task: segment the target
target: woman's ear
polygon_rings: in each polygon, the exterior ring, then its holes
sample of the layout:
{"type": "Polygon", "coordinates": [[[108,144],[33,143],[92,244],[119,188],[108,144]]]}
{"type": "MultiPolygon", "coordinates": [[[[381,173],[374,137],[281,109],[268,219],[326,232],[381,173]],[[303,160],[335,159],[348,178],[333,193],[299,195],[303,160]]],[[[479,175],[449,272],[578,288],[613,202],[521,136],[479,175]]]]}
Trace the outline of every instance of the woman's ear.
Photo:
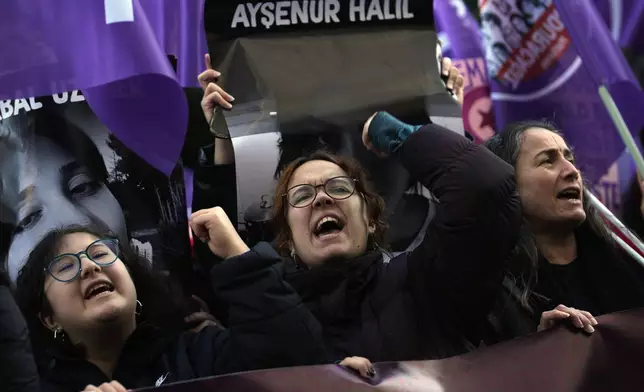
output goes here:
{"type": "Polygon", "coordinates": [[[56,329],[61,327],[54,321],[52,316],[43,316],[42,313],[38,313],[38,318],[45,328],[50,329],[48,330],[53,331],[56,329]]]}
{"type": "Polygon", "coordinates": [[[376,225],[372,222],[368,225],[368,232],[371,236],[372,235],[375,233],[376,229],[376,225]]]}

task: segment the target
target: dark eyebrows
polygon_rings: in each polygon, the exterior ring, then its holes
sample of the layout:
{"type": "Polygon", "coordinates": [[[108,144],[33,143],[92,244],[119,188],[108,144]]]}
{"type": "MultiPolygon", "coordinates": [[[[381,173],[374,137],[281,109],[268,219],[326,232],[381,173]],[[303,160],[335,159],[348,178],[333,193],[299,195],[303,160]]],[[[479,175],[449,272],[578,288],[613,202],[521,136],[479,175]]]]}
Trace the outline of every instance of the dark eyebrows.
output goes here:
{"type": "Polygon", "coordinates": [[[550,157],[550,158],[555,157],[561,152],[563,156],[567,159],[574,159],[574,153],[572,148],[566,148],[562,149],[554,148],[549,148],[547,149],[541,150],[535,157],[535,159],[537,159],[545,155],[545,156],[550,157]]]}
{"type": "Polygon", "coordinates": [[[77,161],[73,161],[71,162],[66,164],[62,166],[59,170],[60,173],[63,178],[67,181],[67,179],[78,172],[82,169],[82,167],[77,161]]]}

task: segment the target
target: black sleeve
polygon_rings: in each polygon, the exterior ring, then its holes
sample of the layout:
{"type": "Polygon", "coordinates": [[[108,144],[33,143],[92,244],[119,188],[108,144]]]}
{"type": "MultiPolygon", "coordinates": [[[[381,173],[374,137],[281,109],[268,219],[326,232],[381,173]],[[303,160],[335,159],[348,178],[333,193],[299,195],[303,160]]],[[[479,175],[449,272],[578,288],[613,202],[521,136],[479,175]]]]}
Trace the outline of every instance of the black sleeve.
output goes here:
{"type": "MultiPolygon", "coordinates": [[[[216,356],[212,364],[211,375],[270,368],[332,363],[323,343],[321,325],[302,303],[298,294],[283,280],[282,259],[268,243],[260,243],[245,254],[224,261],[212,269],[213,289],[229,304],[229,326],[227,330],[215,328],[206,328],[199,335],[194,344],[202,347],[206,344],[214,350],[216,356]]],[[[200,376],[205,376],[203,369],[200,376]]]]}
{"type": "MultiPolygon", "coordinates": [[[[238,220],[237,211],[237,200],[236,169],[234,164],[215,165],[213,160],[214,156],[214,145],[210,145],[201,149],[199,155],[198,164],[194,172],[192,210],[193,212],[218,206],[222,208],[235,226],[238,220]]],[[[204,271],[209,271],[213,264],[222,261],[210,251],[207,245],[196,240],[194,245],[197,262],[202,266],[204,271]]]]}
{"type": "Polygon", "coordinates": [[[39,379],[29,340],[28,330],[25,322],[14,300],[8,287],[0,284],[0,355],[2,365],[0,365],[0,379],[2,383],[2,390],[9,392],[35,392],[39,390],[39,379]]]}
{"type": "Polygon", "coordinates": [[[475,145],[465,138],[440,126],[430,124],[420,129],[408,137],[397,153],[405,168],[439,199],[435,216],[427,229],[423,243],[408,255],[409,280],[412,291],[430,301],[440,309],[444,318],[462,323],[477,323],[485,318],[500,291],[505,263],[517,240],[522,217],[513,168],[497,157],[483,146],[475,145]]]}

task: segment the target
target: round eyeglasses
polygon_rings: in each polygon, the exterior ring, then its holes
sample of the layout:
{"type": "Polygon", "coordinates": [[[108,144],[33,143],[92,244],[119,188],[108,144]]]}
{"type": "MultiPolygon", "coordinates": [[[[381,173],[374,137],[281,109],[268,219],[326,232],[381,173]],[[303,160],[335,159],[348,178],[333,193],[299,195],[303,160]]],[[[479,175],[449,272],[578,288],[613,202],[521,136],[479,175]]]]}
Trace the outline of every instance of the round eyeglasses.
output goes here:
{"type": "Polygon", "coordinates": [[[75,254],[69,253],[59,255],[51,261],[45,271],[52,276],[55,280],[62,282],[69,282],[74,280],[80,275],[82,268],[81,256],[84,255],[90,260],[99,266],[104,267],[112,265],[119,256],[119,248],[117,239],[101,239],[91,243],[85,250],[75,254]]]}
{"type": "Polygon", "coordinates": [[[329,179],[322,184],[315,186],[308,184],[302,184],[291,187],[284,196],[287,198],[289,204],[296,208],[302,208],[311,205],[317,197],[317,188],[322,187],[325,193],[330,197],[336,200],[343,200],[352,196],[355,191],[357,180],[354,179],[347,176],[337,176],[329,179]]]}

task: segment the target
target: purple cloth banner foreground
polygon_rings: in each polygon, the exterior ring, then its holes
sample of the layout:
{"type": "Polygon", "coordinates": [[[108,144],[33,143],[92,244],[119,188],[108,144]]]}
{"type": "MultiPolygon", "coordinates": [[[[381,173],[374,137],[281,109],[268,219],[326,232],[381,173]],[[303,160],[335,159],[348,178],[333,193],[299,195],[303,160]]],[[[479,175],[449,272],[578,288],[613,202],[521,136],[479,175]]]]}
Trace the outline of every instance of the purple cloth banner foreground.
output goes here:
{"type": "Polygon", "coordinates": [[[362,392],[375,391],[398,392],[477,392],[485,391],[504,392],[578,392],[639,391],[644,384],[644,374],[641,370],[641,359],[644,355],[644,332],[641,327],[644,322],[644,309],[601,316],[594,335],[589,336],[581,332],[573,332],[562,326],[556,329],[514,340],[468,354],[443,360],[376,364],[376,377],[367,380],[337,366],[297,367],[237,374],[160,387],[153,390],[172,392],[222,391],[231,392],[362,392]]]}
{"type": "Polygon", "coordinates": [[[484,47],[478,24],[469,11],[463,0],[433,1],[436,28],[442,43],[443,55],[452,59],[454,66],[458,68],[465,80],[464,91],[464,102],[462,108],[462,115],[465,129],[475,138],[476,142],[483,142],[494,134],[494,121],[488,74],[485,60],[484,47]]]}
{"type": "Polygon", "coordinates": [[[176,78],[164,52],[159,46],[145,14],[138,0],[56,0],[4,1],[0,18],[0,30],[6,39],[0,52],[0,99],[22,98],[47,95],[81,89],[93,110],[105,125],[124,143],[145,160],[167,174],[173,170],[180,153],[187,126],[187,105],[184,93],[176,78]]]}
{"type": "Polygon", "coordinates": [[[640,54],[644,53],[644,2],[640,0],[593,0],[594,4],[606,23],[614,41],[618,43],[621,48],[632,50],[636,54],[640,54]]]}
{"type": "Polygon", "coordinates": [[[175,55],[178,59],[177,76],[182,86],[187,87],[200,87],[196,77],[204,68],[204,54],[208,52],[203,24],[204,0],[139,0],[157,39],[166,54],[175,55]]]}
{"type": "Polygon", "coordinates": [[[604,21],[596,16],[596,11],[591,1],[569,0],[557,2],[558,10],[552,0],[498,1],[481,0],[480,4],[482,28],[486,49],[486,58],[492,79],[492,96],[498,128],[514,121],[530,119],[552,119],[563,132],[568,143],[575,147],[576,159],[586,178],[593,185],[597,184],[624,149],[624,145],[598,95],[599,84],[607,84],[632,131],[638,131],[642,124],[641,91],[621,52],[610,37],[604,21]]]}

